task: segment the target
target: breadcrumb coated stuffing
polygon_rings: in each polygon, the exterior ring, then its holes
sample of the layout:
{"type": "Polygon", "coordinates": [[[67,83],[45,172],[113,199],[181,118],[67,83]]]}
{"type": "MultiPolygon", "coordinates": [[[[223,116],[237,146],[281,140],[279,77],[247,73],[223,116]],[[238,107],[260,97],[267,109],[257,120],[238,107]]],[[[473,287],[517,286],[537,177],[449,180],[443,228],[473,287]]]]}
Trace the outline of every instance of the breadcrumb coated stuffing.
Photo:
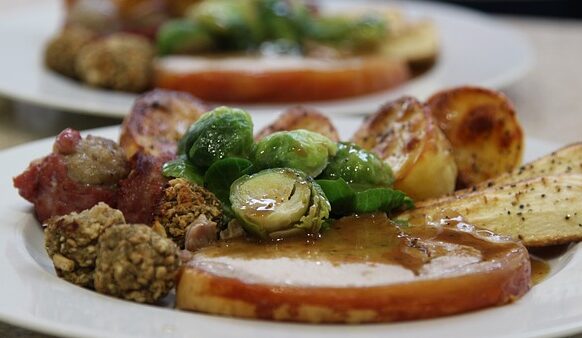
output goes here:
{"type": "Polygon", "coordinates": [[[70,214],[49,219],[45,231],[45,247],[49,256],[53,262],[57,275],[72,283],[85,287],[93,288],[94,274],[98,240],[101,234],[111,226],[125,223],[123,215],[119,210],[111,208],[106,203],[100,203],[90,209],[78,213],[74,212],[70,214]]]}
{"type": "Polygon", "coordinates": [[[93,86],[131,92],[139,92],[148,88],[151,82],[154,53],[153,47],[147,39],[140,36],[124,33],[117,33],[95,41],[85,46],[80,52],[76,61],[76,70],[82,80],[88,84],[93,86]]]}
{"type": "Polygon", "coordinates": [[[157,214],[154,221],[154,225],[161,225],[165,230],[167,235],[182,249],[184,248],[186,230],[200,215],[204,215],[210,221],[220,224],[222,223],[223,213],[221,204],[214,194],[201,186],[195,185],[186,180],[181,178],[177,178],[170,181],[164,192],[157,214]]]}
{"type": "Polygon", "coordinates": [[[148,226],[140,224],[127,224],[109,228],[99,239],[98,251],[96,263],[95,282],[95,288],[98,292],[142,303],[155,303],[167,295],[174,286],[174,281],[180,264],[179,251],[176,245],[170,240],[161,236],[148,226]]]}
{"type": "Polygon", "coordinates": [[[95,38],[95,34],[91,31],[85,28],[77,26],[66,27],[60,34],[53,37],[48,43],[45,48],[44,61],[46,66],[50,69],[62,75],[72,78],[78,78],[75,66],[77,57],[79,54],[81,49],[88,44],[95,38]]]}

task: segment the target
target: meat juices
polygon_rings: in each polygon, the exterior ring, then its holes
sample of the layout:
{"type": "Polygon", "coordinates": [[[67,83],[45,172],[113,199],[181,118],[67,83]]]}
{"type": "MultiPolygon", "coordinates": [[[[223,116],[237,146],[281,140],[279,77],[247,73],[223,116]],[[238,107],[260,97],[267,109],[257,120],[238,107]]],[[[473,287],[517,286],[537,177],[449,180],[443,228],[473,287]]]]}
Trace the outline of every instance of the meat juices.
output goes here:
{"type": "Polygon", "coordinates": [[[91,208],[99,202],[104,202],[115,208],[117,204],[117,182],[128,174],[129,167],[123,152],[115,142],[99,137],[89,136],[83,140],[78,130],[66,129],[57,136],[53,149],[53,152],[44,158],[33,161],[23,173],[13,179],[13,183],[22,197],[34,204],[35,212],[37,219],[42,222],[53,216],[58,216],[91,208]]]}

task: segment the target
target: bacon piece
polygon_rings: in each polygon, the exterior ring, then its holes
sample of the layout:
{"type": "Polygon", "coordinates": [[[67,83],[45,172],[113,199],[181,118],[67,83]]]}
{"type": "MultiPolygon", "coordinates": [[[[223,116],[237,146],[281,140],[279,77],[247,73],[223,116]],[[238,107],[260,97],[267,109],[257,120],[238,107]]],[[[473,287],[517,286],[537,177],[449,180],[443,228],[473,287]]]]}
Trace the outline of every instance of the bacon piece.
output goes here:
{"type": "Polygon", "coordinates": [[[114,208],[117,203],[117,190],[115,186],[96,186],[79,183],[70,178],[67,174],[67,167],[61,154],[50,154],[44,158],[33,162],[29,166],[23,173],[13,179],[13,183],[22,197],[34,204],[37,219],[42,222],[53,216],[63,215],[75,211],[81,211],[90,208],[99,202],[104,202],[114,208]]]}
{"type": "Polygon", "coordinates": [[[154,214],[162,197],[163,191],[168,181],[162,174],[162,167],[164,163],[174,158],[173,154],[163,154],[159,156],[152,156],[139,152],[131,158],[131,165],[132,169],[128,177],[120,182],[118,209],[122,211],[128,223],[137,223],[150,224],[153,222],[154,214]]]}

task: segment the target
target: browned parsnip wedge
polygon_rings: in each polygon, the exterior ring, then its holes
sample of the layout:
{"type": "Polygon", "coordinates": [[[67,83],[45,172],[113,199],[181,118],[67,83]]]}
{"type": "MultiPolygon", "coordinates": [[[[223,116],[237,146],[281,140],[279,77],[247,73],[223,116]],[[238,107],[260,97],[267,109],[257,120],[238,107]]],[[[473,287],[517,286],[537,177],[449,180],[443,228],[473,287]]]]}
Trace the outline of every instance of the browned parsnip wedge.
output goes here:
{"type": "Polygon", "coordinates": [[[436,61],[439,51],[439,39],[437,29],[433,22],[427,20],[419,22],[409,23],[405,22],[391,32],[389,43],[386,43],[382,48],[382,53],[389,56],[403,58],[407,60],[413,69],[425,69],[436,61]]]}
{"type": "Polygon", "coordinates": [[[176,145],[189,126],[201,116],[207,109],[199,100],[186,93],[175,92],[162,90],[153,90],[137,98],[130,113],[123,121],[120,139],[120,144],[129,159],[137,152],[142,152],[148,155],[157,156],[166,153],[172,154],[176,152],[176,145]]]}
{"type": "Polygon", "coordinates": [[[452,145],[456,163],[459,171],[458,176],[458,188],[464,188],[478,183],[515,169],[521,162],[523,150],[523,133],[513,106],[506,96],[498,92],[478,87],[461,87],[438,92],[428,99],[427,105],[452,145]]]}
{"type": "MultiPolygon", "coordinates": [[[[572,174],[582,174],[582,143],[575,143],[566,146],[533,161],[525,164],[510,172],[502,174],[492,179],[480,183],[465,189],[458,190],[453,193],[456,197],[475,191],[498,186],[506,185],[524,180],[545,176],[571,173],[572,174]]],[[[432,200],[423,201],[422,205],[436,202],[440,199],[430,199],[432,200]]],[[[443,200],[450,196],[443,196],[443,200]]]]}
{"type": "Polygon", "coordinates": [[[273,122],[259,131],[254,138],[259,140],[266,136],[279,131],[287,131],[299,129],[304,129],[318,133],[327,137],[335,142],[339,142],[339,135],[337,130],[330,119],[315,109],[303,106],[296,106],[286,110],[273,122]]]}
{"type": "Polygon", "coordinates": [[[437,200],[429,200],[418,204],[416,209],[405,212],[397,217],[400,219],[409,220],[411,225],[427,221],[439,223],[442,219],[460,217],[467,222],[501,235],[509,236],[517,240],[521,240],[524,245],[531,247],[535,247],[562,244],[582,240],[582,211],[580,207],[582,203],[582,174],[563,174],[559,175],[539,177],[514,183],[488,188],[458,196],[443,197],[437,200]]]}
{"type": "Polygon", "coordinates": [[[416,200],[421,200],[444,195],[454,191],[457,174],[457,169],[452,152],[451,145],[426,109],[415,98],[405,97],[382,106],[376,114],[368,118],[353,136],[353,141],[364,148],[376,152],[393,170],[395,177],[395,187],[403,191],[416,200]]]}

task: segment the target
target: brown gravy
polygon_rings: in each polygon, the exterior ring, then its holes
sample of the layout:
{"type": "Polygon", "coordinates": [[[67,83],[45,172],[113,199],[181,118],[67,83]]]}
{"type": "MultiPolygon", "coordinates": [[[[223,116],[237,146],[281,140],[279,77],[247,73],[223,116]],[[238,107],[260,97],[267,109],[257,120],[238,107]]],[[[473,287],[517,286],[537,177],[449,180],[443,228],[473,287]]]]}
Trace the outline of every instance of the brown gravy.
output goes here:
{"type": "Polygon", "coordinates": [[[550,266],[545,260],[538,258],[534,256],[530,255],[531,269],[531,279],[534,286],[545,280],[551,271],[550,266]]]}
{"type": "MultiPolygon", "coordinates": [[[[460,264],[471,264],[495,259],[499,255],[504,255],[515,243],[504,240],[489,232],[476,230],[463,222],[451,220],[446,224],[439,226],[399,227],[384,214],[373,214],[368,215],[345,217],[334,222],[331,228],[319,237],[293,238],[271,242],[259,242],[244,238],[220,242],[213,246],[201,250],[196,254],[211,258],[228,256],[239,260],[284,258],[326,262],[336,265],[354,263],[377,264],[386,264],[400,266],[411,271],[416,275],[426,272],[429,264],[439,258],[449,257],[449,261],[459,260],[460,264]]],[[[431,268],[429,274],[438,273],[431,268]]],[[[447,265],[447,270],[452,267],[447,265]]]]}

